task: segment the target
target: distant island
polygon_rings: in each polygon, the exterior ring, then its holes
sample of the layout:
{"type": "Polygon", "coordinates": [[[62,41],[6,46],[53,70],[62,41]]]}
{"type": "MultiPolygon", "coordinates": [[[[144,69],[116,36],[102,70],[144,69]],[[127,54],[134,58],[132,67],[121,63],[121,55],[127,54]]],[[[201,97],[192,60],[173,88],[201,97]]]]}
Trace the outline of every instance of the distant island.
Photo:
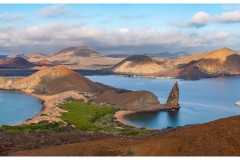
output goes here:
{"type": "Polygon", "coordinates": [[[25,55],[10,58],[0,61],[0,68],[7,69],[33,69],[40,70],[44,66],[51,66],[64,65],[71,69],[102,70],[106,72],[133,76],[152,77],[166,77],[193,80],[203,78],[238,75],[240,74],[240,55],[236,52],[228,48],[225,48],[200,54],[187,55],[174,58],[154,56],[153,54],[128,55],[110,55],[106,56],[86,46],[82,46],[78,47],[70,47],[49,55],[35,53],[24,56],[25,55]]]}
{"type": "Polygon", "coordinates": [[[226,48],[221,49],[201,54],[199,54],[188,56],[172,59],[166,58],[150,57],[146,55],[133,55],[128,57],[119,63],[113,66],[112,69],[115,73],[122,74],[135,75],[147,77],[168,77],[186,79],[192,79],[207,78],[221,76],[236,75],[240,75],[240,55],[236,52],[230,49],[226,48]]]}

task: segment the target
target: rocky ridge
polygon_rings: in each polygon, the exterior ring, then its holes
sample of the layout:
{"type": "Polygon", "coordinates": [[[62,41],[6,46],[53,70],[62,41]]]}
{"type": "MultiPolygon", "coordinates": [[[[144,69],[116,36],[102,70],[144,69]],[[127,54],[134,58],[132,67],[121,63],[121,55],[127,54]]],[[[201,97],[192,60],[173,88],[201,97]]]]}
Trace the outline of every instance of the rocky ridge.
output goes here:
{"type": "Polygon", "coordinates": [[[0,68],[11,69],[28,69],[33,67],[37,65],[21,57],[13,57],[15,58],[11,58],[0,62],[0,68]]]}
{"type": "Polygon", "coordinates": [[[186,56],[174,59],[175,58],[165,58],[165,59],[153,57],[149,57],[145,55],[134,55],[127,58],[115,65],[112,69],[113,72],[121,74],[137,75],[141,76],[160,77],[170,77],[188,79],[194,79],[214,77],[218,76],[233,75],[240,75],[240,55],[236,52],[228,48],[224,48],[217,50],[200,54],[190,55],[192,56],[186,56]]]}

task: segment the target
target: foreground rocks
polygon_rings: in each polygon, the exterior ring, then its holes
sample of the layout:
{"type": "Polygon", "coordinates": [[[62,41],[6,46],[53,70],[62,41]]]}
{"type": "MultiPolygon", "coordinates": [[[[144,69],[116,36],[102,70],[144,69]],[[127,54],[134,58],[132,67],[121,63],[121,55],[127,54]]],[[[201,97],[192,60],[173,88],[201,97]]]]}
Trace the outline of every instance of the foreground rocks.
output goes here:
{"type": "Polygon", "coordinates": [[[101,133],[82,132],[80,133],[23,133],[8,132],[0,131],[0,154],[3,155],[32,156],[108,156],[117,156],[121,155],[134,156],[240,156],[240,134],[239,136],[240,128],[240,116],[236,116],[234,117],[224,118],[209,123],[175,128],[176,129],[168,129],[160,131],[154,131],[148,135],[138,136],[124,136],[101,133]]]}

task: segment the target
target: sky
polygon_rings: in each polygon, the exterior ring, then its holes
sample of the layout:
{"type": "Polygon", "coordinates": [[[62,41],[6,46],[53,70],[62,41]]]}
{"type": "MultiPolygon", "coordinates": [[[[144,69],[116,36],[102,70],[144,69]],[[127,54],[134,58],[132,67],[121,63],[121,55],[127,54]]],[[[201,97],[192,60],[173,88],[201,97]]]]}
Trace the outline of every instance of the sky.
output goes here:
{"type": "Polygon", "coordinates": [[[0,55],[6,54],[11,55],[18,54],[41,53],[50,54],[70,46],[88,46],[93,49],[104,54],[134,54],[149,53],[153,54],[165,52],[176,52],[199,53],[226,47],[236,50],[240,50],[240,5],[212,4],[0,4],[0,55]]]}

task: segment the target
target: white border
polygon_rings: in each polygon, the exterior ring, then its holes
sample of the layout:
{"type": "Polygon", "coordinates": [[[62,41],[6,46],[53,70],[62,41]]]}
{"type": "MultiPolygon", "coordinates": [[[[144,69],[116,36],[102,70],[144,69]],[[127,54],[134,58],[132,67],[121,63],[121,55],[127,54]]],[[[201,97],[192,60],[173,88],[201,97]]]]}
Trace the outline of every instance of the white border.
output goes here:
{"type": "Polygon", "coordinates": [[[239,4],[240,2],[240,0],[0,0],[0,3],[3,4],[21,4],[25,3],[34,4],[75,4],[150,4],[148,3],[155,4],[153,3],[160,4],[239,4]]]}
{"type": "MultiPolygon", "coordinates": [[[[0,0],[0,4],[57,4],[108,4],[240,4],[240,0],[191,0],[193,1],[187,0],[37,0],[0,0]]],[[[146,159],[145,158],[153,160],[157,160],[162,159],[160,160],[179,159],[207,159],[211,158],[212,159],[221,159],[230,158],[228,157],[130,157],[120,157],[70,157],[44,157],[46,159],[59,159],[57,160],[64,159],[76,159],[82,158],[86,160],[99,159],[105,159],[103,160],[110,159],[128,159],[135,160],[142,159],[146,159]]],[[[21,159],[32,159],[30,160],[38,159],[42,159],[43,157],[1,157],[1,159],[14,159],[12,160],[21,159]]],[[[240,159],[237,157],[231,157],[231,159],[240,159]]]]}

